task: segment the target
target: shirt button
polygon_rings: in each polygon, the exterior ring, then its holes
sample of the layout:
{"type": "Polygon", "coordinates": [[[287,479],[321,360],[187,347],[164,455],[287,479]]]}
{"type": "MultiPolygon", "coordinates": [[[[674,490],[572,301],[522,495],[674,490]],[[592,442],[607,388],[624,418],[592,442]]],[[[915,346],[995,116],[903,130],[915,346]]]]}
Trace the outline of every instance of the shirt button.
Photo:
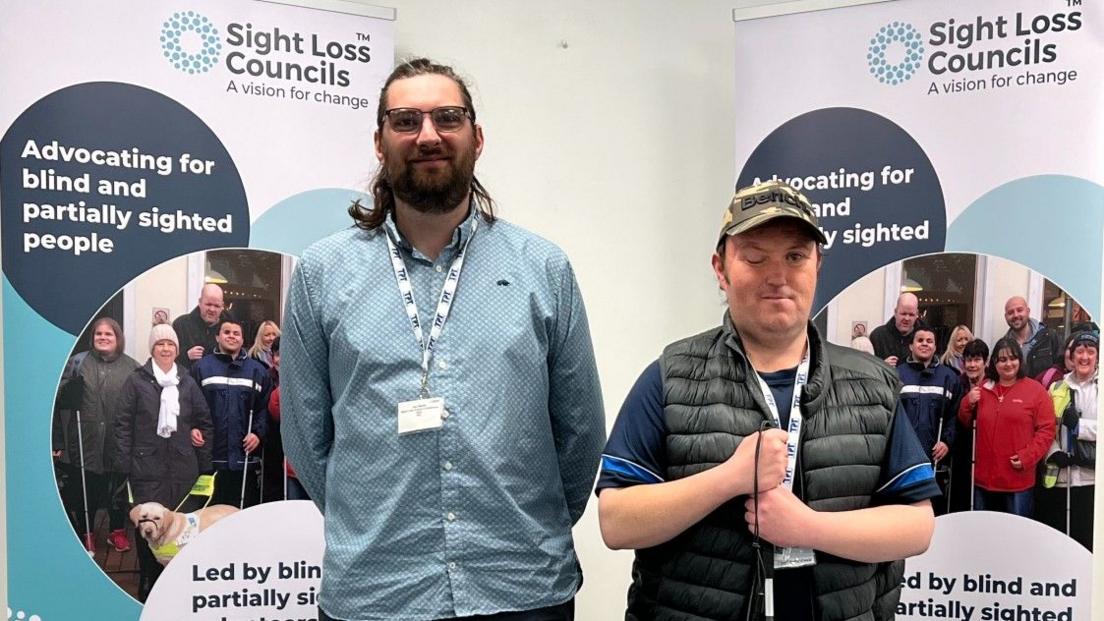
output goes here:
{"type": "Polygon", "coordinates": [[[455,570],[457,566],[458,565],[454,562],[449,562],[448,565],[448,569],[451,570],[455,570]]]}
{"type": "Polygon", "coordinates": [[[435,268],[436,272],[440,273],[443,272],[443,266],[439,265],[438,264],[435,268]]]}
{"type": "Polygon", "coordinates": [[[447,419],[450,415],[449,411],[447,410],[443,410],[441,414],[441,418],[443,419],[447,419]]]}
{"type": "Polygon", "coordinates": [[[453,465],[450,461],[446,461],[443,465],[444,470],[448,471],[452,471],[453,465]]]}
{"type": "Polygon", "coordinates": [[[455,521],[456,517],[456,516],[453,512],[449,512],[446,516],[449,522],[454,521],[455,521]]]}
{"type": "Polygon", "coordinates": [[[447,370],[449,365],[448,364],[445,360],[439,360],[437,365],[439,369],[443,370],[447,370]]]}

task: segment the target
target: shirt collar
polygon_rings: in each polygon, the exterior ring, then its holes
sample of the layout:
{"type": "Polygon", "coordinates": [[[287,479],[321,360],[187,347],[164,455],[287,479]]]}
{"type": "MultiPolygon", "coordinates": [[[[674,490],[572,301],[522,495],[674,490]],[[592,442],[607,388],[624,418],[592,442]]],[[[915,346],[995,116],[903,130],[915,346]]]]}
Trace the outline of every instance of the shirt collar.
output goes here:
{"type": "MultiPolygon", "coordinates": [[[[478,210],[469,208],[469,212],[466,218],[456,228],[448,245],[443,249],[443,253],[452,251],[460,247],[472,233],[471,227],[474,219],[480,216],[478,210]]],[[[386,218],[384,225],[388,234],[397,246],[410,253],[415,251],[411,243],[402,235],[397,226],[393,210],[386,218]]]]}

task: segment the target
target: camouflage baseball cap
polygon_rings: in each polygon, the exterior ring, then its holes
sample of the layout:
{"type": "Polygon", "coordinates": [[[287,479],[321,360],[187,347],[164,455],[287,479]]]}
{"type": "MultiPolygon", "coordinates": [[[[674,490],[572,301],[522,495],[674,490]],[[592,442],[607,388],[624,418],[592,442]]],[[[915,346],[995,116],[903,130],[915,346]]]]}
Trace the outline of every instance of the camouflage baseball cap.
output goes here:
{"type": "Polygon", "coordinates": [[[782,181],[772,180],[737,190],[723,216],[718,242],[719,245],[726,236],[736,235],[750,230],[776,218],[784,217],[798,220],[808,225],[809,232],[818,243],[826,245],[827,239],[819,227],[816,215],[809,201],[805,196],[782,181]]]}

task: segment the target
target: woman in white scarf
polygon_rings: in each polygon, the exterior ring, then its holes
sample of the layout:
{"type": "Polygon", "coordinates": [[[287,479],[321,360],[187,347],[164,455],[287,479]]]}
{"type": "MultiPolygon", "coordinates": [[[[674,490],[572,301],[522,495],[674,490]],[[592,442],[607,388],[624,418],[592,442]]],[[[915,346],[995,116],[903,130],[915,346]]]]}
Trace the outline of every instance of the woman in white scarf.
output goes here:
{"type": "MultiPolygon", "coordinates": [[[[128,476],[133,503],[156,502],[172,510],[185,498],[199,474],[212,472],[213,423],[202,391],[188,373],[175,364],[179,343],[176,332],[167,323],[152,327],[150,338],[151,358],[128,377],[122,392],[121,411],[115,422],[115,438],[118,446],[116,469],[128,476]]],[[[160,571],[160,566],[142,541],[138,546],[141,574],[140,599],[147,594],[160,571]]]]}

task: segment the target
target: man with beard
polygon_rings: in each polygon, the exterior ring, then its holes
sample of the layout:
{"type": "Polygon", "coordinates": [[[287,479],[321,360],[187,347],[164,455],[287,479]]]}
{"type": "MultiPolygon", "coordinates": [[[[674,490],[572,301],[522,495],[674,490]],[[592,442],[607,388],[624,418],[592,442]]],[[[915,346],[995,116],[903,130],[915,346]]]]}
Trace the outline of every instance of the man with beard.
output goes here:
{"type": "Polygon", "coordinates": [[[445,619],[544,620],[573,619],[574,596],[582,581],[570,531],[584,511],[605,436],[602,400],[584,307],[571,266],[558,247],[495,217],[490,196],[473,174],[484,141],[468,89],[451,68],[420,58],[398,66],[385,82],[378,107],[375,149],[380,166],[372,185],[373,209],[356,203],[349,209],[356,226],[316,243],[303,254],[289,290],[282,343],[282,423],[286,453],[304,487],[325,515],[326,541],[319,619],[445,619]]]}
{"type": "Polygon", "coordinates": [[[1050,367],[1063,362],[1064,354],[1061,336],[1051,331],[1038,320],[1030,318],[1030,310],[1024,297],[1014,296],[1007,300],[1004,311],[1006,323],[1009,327],[1006,337],[1015,338],[1023,351],[1026,375],[1032,378],[1037,377],[1050,367]]]}
{"type": "Polygon", "coordinates": [[[906,292],[899,296],[896,303],[893,316],[883,325],[877,327],[871,332],[870,337],[877,357],[881,358],[892,367],[902,364],[909,355],[914,327],[919,317],[918,300],[915,294],[906,292]]]}

